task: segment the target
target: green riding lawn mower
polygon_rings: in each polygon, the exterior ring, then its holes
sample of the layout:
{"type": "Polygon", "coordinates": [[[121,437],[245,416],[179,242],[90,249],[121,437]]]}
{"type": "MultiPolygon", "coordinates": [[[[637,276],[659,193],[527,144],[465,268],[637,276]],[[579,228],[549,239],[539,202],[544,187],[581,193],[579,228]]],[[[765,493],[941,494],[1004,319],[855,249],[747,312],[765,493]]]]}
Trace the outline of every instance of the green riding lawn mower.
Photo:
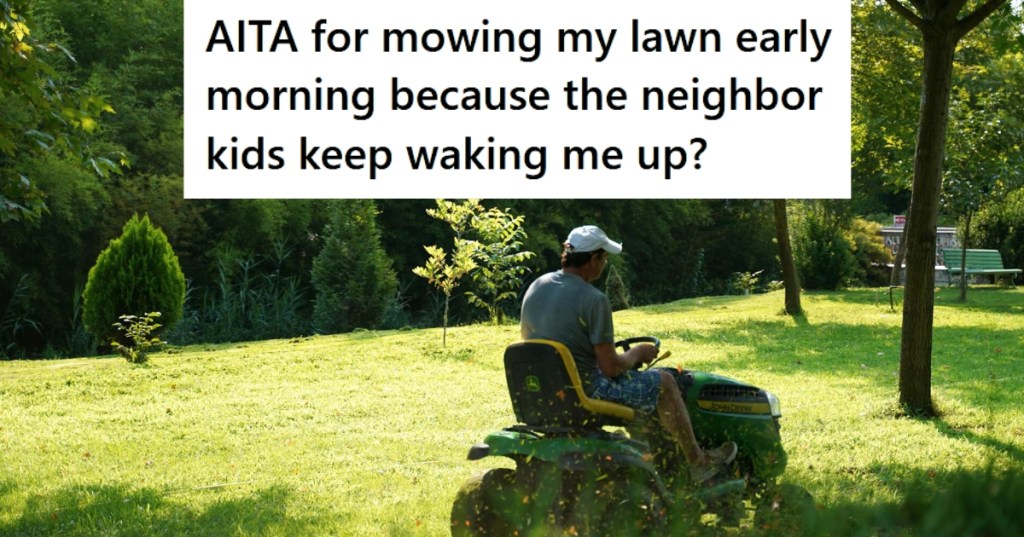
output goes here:
{"type": "MultiPolygon", "coordinates": [[[[549,340],[527,340],[507,347],[503,363],[517,425],[492,433],[469,450],[470,461],[499,456],[513,460],[516,468],[494,468],[470,478],[458,491],[452,508],[451,531],[453,536],[609,535],[688,535],[708,525],[737,526],[754,510],[753,525],[770,533],[786,534],[796,529],[790,526],[813,510],[813,503],[804,489],[778,483],[788,461],[780,439],[780,401],[770,392],[726,377],[665,367],[675,376],[687,407],[697,439],[701,446],[713,446],[732,439],[739,447],[735,460],[715,477],[698,485],[691,482],[684,455],[654,416],[641,415],[628,407],[587,397],[572,357],[565,345],[549,340]]],[[[615,345],[625,350],[636,344],[661,345],[657,338],[645,337],[620,341],[615,345]]]]}

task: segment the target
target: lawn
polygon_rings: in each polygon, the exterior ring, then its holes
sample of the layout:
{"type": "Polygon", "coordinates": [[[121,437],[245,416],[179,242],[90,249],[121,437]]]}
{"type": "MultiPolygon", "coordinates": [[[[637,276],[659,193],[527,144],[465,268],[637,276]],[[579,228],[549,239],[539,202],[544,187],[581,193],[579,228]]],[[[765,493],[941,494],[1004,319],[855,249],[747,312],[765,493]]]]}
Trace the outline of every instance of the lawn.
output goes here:
{"type": "MultiPolygon", "coordinates": [[[[507,462],[464,460],[468,447],[487,433],[513,423],[501,363],[502,347],[518,338],[517,326],[471,326],[449,329],[447,349],[441,349],[441,329],[373,332],[238,344],[177,348],[154,354],[148,364],[136,367],[117,357],[0,363],[0,535],[446,535],[451,499],[463,480],[477,471],[507,462]]],[[[876,290],[804,294],[805,318],[781,316],[782,294],[694,299],[615,313],[618,336],[657,335],[673,353],[670,361],[692,369],[715,371],[772,390],[783,401],[783,441],[791,460],[783,480],[808,489],[824,517],[862,519],[867,528],[916,493],[933,494],[964,475],[1017,474],[1024,470],[1024,414],[1018,400],[1024,389],[1024,289],[973,288],[965,305],[956,301],[958,291],[941,289],[936,296],[932,392],[942,417],[931,420],[905,418],[896,403],[901,314],[890,311],[888,293],[876,290]]],[[[756,529],[742,526],[731,534],[754,534],[756,529]]]]}

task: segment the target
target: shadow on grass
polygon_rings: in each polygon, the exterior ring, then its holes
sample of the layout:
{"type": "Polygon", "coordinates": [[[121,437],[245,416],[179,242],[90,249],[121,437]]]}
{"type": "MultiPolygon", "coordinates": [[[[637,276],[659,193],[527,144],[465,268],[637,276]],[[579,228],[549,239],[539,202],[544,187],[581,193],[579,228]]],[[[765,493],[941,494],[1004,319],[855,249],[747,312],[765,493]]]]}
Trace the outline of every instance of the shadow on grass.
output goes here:
{"type": "MultiPolygon", "coordinates": [[[[746,320],[740,323],[720,325],[708,332],[686,329],[665,331],[657,334],[668,346],[698,344],[720,349],[733,348],[723,359],[702,364],[700,368],[712,372],[727,372],[739,368],[765,368],[782,375],[806,374],[826,377],[846,388],[855,388],[866,383],[897,389],[901,339],[899,327],[837,322],[815,322],[813,318],[797,318],[796,323],[780,316],[777,320],[746,320]]],[[[995,406],[1002,408],[1014,403],[1014,395],[1024,383],[1017,361],[1009,350],[1018,348],[1023,340],[1019,330],[982,326],[940,326],[933,329],[933,388],[940,388],[958,400],[979,408],[995,406]]]]}
{"type": "Polygon", "coordinates": [[[909,536],[932,537],[986,537],[1024,535],[1024,511],[1018,507],[1024,503],[1024,473],[997,474],[991,470],[945,472],[915,472],[906,468],[894,469],[880,467],[873,470],[876,474],[897,471],[910,473],[901,486],[902,498],[894,502],[841,502],[825,508],[818,506],[808,507],[806,503],[788,504],[796,508],[789,512],[784,499],[778,511],[767,510],[765,517],[758,515],[738,528],[724,528],[703,526],[693,527],[680,534],[695,537],[790,537],[803,536],[854,537],[909,536]]]}
{"type": "Polygon", "coordinates": [[[810,324],[806,314],[806,312],[801,312],[797,314],[790,317],[797,326],[802,327],[806,327],[810,326],[810,324]]]}
{"type": "Polygon", "coordinates": [[[978,434],[972,431],[961,428],[955,427],[940,419],[931,420],[939,433],[950,438],[966,440],[966,441],[979,446],[987,447],[1000,452],[1012,458],[1019,464],[1024,465],[1024,449],[1017,445],[1013,444],[991,437],[978,434]]]}
{"type": "MultiPolygon", "coordinates": [[[[1024,308],[1021,304],[1021,293],[1018,289],[995,285],[973,285],[968,289],[966,302],[959,301],[959,288],[936,285],[935,304],[939,306],[957,307],[973,310],[984,310],[999,313],[1024,313],[1024,308]]],[[[888,288],[866,288],[832,292],[814,291],[809,295],[819,299],[839,303],[870,304],[884,306],[888,310],[890,301],[888,288]]],[[[903,299],[904,289],[899,287],[894,290],[894,298],[898,309],[903,299]]]]}
{"type": "MultiPolygon", "coordinates": [[[[175,494],[165,494],[149,489],[138,489],[119,486],[95,485],[70,487],[45,495],[32,495],[25,500],[21,517],[0,524],[0,535],[36,536],[151,535],[196,535],[211,536],[276,534],[299,535],[315,532],[317,521],[290,517],[285,509],[290,493],[285,487],[274,486],[254,491],[249,495],[216,501],[200,509],[175,500],[175,494]]],[[[17,491],[9,482],[0,485],[5,496],[17,491]]]]}
{"type": "Polygon", "coordinates": [[[914,471],[902,467],[901,472],[911,472],[903,486],[904,494],[902,500],[894,503],[868,504],[849,503],[835,505],[815,513],[815,517],[804,525],[804,535],[827,535],[839,537],[869,535],[916,535],[934,537],[959,537],[1024,535],[1024,511],[1018,507],[1024,504],[1024,475],[1017,471],[998,475],[993,469],[954,472],[914,471]]]}

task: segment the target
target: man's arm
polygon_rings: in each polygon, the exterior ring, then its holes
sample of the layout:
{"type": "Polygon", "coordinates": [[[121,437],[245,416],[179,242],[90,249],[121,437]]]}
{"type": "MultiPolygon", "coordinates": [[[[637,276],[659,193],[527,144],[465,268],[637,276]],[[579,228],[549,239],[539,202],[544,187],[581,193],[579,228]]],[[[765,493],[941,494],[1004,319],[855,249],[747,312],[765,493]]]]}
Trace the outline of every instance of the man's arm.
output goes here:
{"type": "Polygon", "coordinates": [[[634,368],[639,363],[647,363],[653,360],[658,354],[658,350],[652,345],[645,344],[634,346],[626,352],[621,354],[617,352],[613,343],[594,344],[594,349],[600,369],[604,375],[610,378],[614,378],[627,371],[634,368]]]}

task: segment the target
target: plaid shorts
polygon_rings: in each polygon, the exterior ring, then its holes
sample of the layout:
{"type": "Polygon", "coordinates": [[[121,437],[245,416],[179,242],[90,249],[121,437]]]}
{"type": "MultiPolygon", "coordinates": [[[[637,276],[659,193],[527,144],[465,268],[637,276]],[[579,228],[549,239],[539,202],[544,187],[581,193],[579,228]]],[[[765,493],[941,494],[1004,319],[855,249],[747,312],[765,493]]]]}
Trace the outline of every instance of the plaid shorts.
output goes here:
{"type": "Polygon", "coordinates": [[[656,409],[661,383],[661,373],[657,370],[636,371],[630,370],[615,378],[609,378],[599,371],[591,377],[592,397],[625,405],[645,413],[652,413],[656,409]]]}

